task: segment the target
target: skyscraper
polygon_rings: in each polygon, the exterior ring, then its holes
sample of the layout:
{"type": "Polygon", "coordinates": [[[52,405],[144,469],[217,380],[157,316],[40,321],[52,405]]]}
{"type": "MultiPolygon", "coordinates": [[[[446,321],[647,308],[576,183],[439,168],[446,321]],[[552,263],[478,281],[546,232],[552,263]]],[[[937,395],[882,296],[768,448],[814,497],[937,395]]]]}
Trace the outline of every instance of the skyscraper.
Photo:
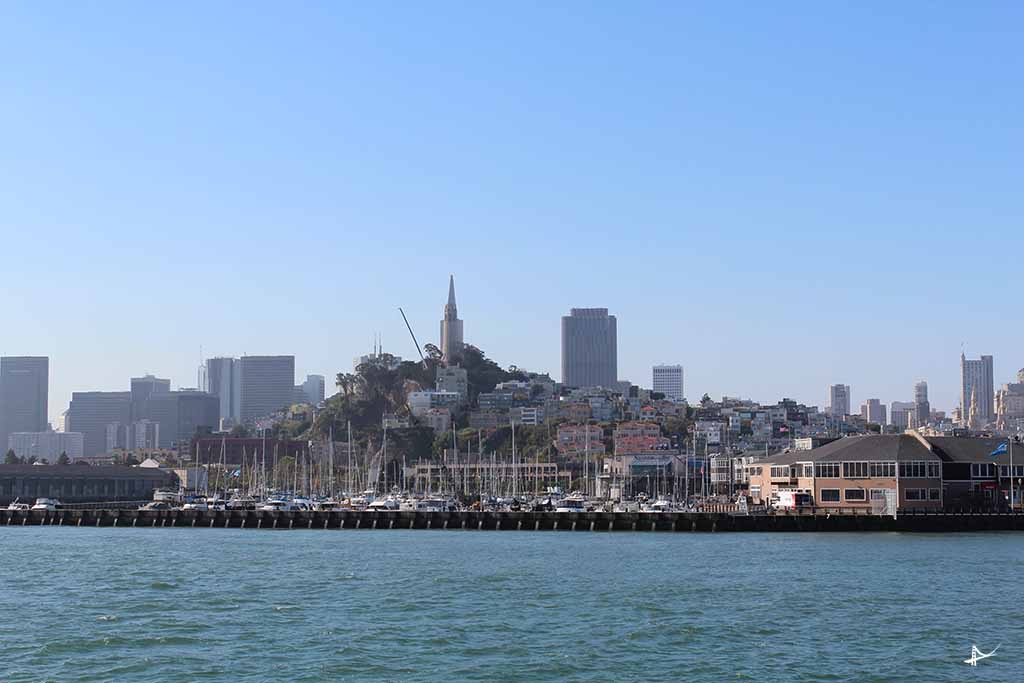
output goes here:
{"type": "Polygon", "coordinates": [[[930,403],[928,397],[928,386],[926,381],[919,381],[914,386],[914,405],[915,403],[913,427],[922,427],[926,425],[930,422],[930,403]]]}
{"type": "Polygon", "coordinates": [[[983,355],[977,360],[969,360],[961,353],[961,413],[965,422],[968,418],[973,394],[977,403],[975,417],[978,425],[983,426],[994,420],[994,392],[993,359],[992,355],[983,355]]]}
{"type": "Polygon", "coordinates": [[[219,416],[221,420],[237,424],[241,421],[240,410],[240,367],[238,359],[227,357],[219,357],[206,360],[206,392],[217,397],[219,401],[219,416]]]}
{"type": "Polygon", "coordinates": [[[239,360],[240,380],[240,415],[242,423],[250,423],[291,405],[295,396],[295,368],[294,356],[244,356],[239,360]]]}
{"type": "Polygon", "coordinates": [[[42,432],[46,430],[48,419],[48,357],[1,357],[0,362],[0,445],[6,450],[9,435],[16,432],[42,432]]]}
{"type": "Polygon", "coordinates": [[[886,406],[881,403],[880,399],[874,398],[868,398],[862,408],[862,415],[867,423],[877,424],[883,427],[886,423],[886,406]]]}
{"type": "Polygon", "coordinates": [[[148,373],[145,377],[130,378],[130,388],[132,400],[132,420],[138,420],[148,417],[147,404],[151,398],[163,394],[170,393],[170,380],[158,378],[148,373]]]}
{"type": "Polygon", "coordinates": [[[440,350],[446,363],[461,351],[464,342],[463,331],[463,322],[458,317],[454,285],[454,279],[453,274],[450,278],[448,300],[444,308],[443,318],[440,324],[440,350]]]}
{"type": "Polygon", "coordinates": [[[652,367],[652,391],[664,394],[666,398],[677,401],[684,399],[684,373],[682,365],[657,365],[652,367]]]}
{"type": "Polygon", "coordinates": [[[615,316],[609,316],[607,308],[572,308],[569,316],[562,316],[561,337],[562,384],[573,387],[603,387],[611,389],[617,387],[617,325],[615,316]]]}
{"type": "Polygon", "coordinates": [[[85,456],[101,455],[107,451],[107,426],[113,424],[127,425],[131,423],[132,401],[132,392],[73,392],[70,406],[66,414],[65,429],[70,432],[81,432],[83,436],[83,451],[85,456]]]}
{"type": "Polygon", "coordinates": [[[894,401],[890,406],[890,424],[900,430],[904,430],[910,427],[914,415],[915,407],[915,403],[894,401]]]}
{"type": "Polygon", "coordinates": [[[322,375],[313,375],[307,375],[305,381],[300,385],[296,387],[298,395],[301,395],[302,400],[316,406],[325,400],[325,377],[322,375]]]}
{"type": "Polygon", "coordinates": [[[850,415],[850,408],[851,404],[850,397],[850,386],[841,384],[829,385],[829,401],[828,414],[834,417],[841,418],[850,415]]]}

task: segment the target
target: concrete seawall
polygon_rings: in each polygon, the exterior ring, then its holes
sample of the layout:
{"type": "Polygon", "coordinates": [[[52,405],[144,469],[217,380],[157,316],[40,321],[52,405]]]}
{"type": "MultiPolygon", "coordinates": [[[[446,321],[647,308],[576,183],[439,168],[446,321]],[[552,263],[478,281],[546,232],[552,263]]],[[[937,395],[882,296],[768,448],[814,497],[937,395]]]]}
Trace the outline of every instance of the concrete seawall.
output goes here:
{"type": "Polygon", "coordinates": [[[575,513],[533,512],[456,512],[442,513],[343,511],[330,512],[216,511],[175,510],[158,511],[94,509],[90,510],[26,511],[0,510],[0,526],[103,526],[157,528],[169,527],[271,529],[326,529],[339,530],[396,529],[542,531],[778,532],[906,531],[911,532],[952,532],[1024,530],[1024,514],[996,513],[964,513],[906,514],[897,518],[868,515],[786,514],[745,516],[720,513],[617,513],[597,512],[575,513]]]}

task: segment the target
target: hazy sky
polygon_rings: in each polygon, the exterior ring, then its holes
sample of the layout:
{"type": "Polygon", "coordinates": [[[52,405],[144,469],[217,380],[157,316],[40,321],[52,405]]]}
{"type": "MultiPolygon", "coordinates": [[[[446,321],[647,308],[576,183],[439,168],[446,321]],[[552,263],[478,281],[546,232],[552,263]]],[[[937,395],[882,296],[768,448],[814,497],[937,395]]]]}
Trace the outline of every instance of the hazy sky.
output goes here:
{"type": "Polygon", "coordinates": [[[201,355],[294,353],[299,374],[345,371],[379,331],[389,352],[416,355],[396,307],[404,307],[420,340],[436,342],[449,273],[454,273],[466,338],[500,362],[559,375],[559,318],[574,307],[607,306],[618,318],[620,376],[648,386],[651,363],[684,363],[688,397],[739,395],[769,402],[785,396],[824,406],[829,382],[850,383],[855,407],[865,399],[911,400],[913,381],[928,379],[935,407],[950,410],[957,401],[960,350],[995,355],[996,383],[1006,382],[1024,362],[1021,318],[1023,54],[1021,3],[867,3],[512,3],[2,3],[0,11],[0,353],[51,356],[50,415],[64,411],[72,390],[128,388],[128,377],[151,372],[192,387],[201,355]]]}

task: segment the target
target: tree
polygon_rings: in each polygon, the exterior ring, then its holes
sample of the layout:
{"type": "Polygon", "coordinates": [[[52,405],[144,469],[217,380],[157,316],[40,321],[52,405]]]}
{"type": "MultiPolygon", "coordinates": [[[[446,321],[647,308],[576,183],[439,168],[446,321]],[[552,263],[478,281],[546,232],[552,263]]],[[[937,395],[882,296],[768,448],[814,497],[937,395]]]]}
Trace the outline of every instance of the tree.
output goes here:
{"type": "Polygon", "coordinates": [[[22,460],[18,457],[13,449],[9,449],[5,455],[4,464],[9,465],[22,464],[22,460]]]}
{"type": "Polygon", "coordinates": [[[57,461],[57,465],[66,465],[70,464],[70,460],[66,452],[62,452],[59,457],[57,461]]]}

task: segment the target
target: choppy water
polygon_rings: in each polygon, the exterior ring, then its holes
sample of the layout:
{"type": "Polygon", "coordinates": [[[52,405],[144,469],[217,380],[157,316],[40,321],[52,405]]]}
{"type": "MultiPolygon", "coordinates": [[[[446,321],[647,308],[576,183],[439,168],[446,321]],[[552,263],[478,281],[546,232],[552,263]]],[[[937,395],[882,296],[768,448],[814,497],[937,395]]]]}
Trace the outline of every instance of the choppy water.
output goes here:
{"type": "Polygon", "coordinates": [[[288,531],[74,528],[0,528],[0,680],[10,683],[53,681],[355,681],[359,680],[628,681],[1024,681],[1024,535],[710,534],[434,531],[288,531]],[[1003,643],[996,656],[972,669],[962,663],[976,642],[984,651],[1003,643]]]}

